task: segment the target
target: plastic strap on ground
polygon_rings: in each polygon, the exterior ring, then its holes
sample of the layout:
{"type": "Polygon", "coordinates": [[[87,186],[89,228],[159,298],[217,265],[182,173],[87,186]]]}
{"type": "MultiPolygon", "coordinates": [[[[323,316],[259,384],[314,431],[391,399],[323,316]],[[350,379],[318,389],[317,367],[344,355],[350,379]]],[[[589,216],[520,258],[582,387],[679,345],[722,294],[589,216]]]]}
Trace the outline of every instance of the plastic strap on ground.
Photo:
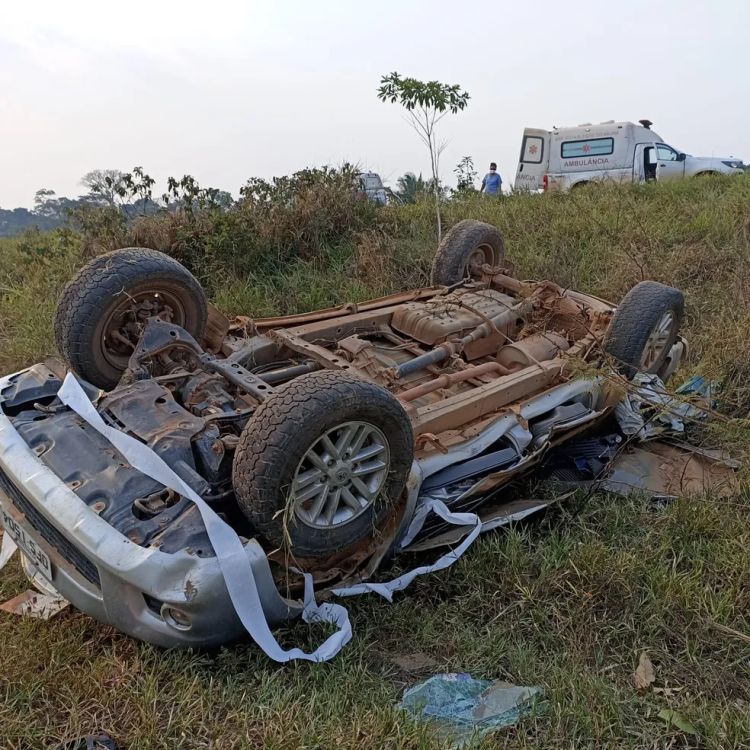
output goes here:
{"type": "Polygon", "coordinates": [[[305,604],[302,616],[306,622],[326,622],[338,627],[337,631],[330,636],[311,654],[296,648],[284,650],[273,635],[265,617],[250,561],[241,541],[235,531],[218,516],[151,448],[105,423],[73,375],[68,373],[58,393],[59,399],[114,445],[133,467],[181,495],[188,498],[197,506],[216,554],[229,595],[236,612],[246,630],[265,654],[275,661],[282,662],[298,659],[320,662],[332,659],[353,636],[347,610],[340,605],[330,603],[316,604],[310,578],[305,578],[305,604]]]}
{"type": "Polygon", "coordinates": [[[445,569],[457,561],[471,545],[479,534],[522,519],[546,507],[549,503],[544,503],[510,514],[491,519],[484,522],[476,514],[468,512],[451,512],[442,500],[427,497],[419,506],[421,522],[416,530],[409,529],[415,536],[431,512],[436,514],[448,523],[461,527],[466,527],[470,530],[459,546],[445,554],[432,564],[416,568],[388,582],[379,583],[371,582],[363,582],[351,586],[333,589],[332,593],[341,596],[352,596],[370,592],[379,594],[392,602],[392,594],[407,588],[416,577],[445,569]]]}
{"type": "Polygon", "coordinates": [[[480,519],[475,513],[461,512],[451,512],[443,502],[431,499],[426,501],[426,512],[432,511],[452,525],[474,527],[459,546],[440,557],[437,561],[430,565],[418,567],[390,581],[381,583],[375,582],[364,582],[345,587],[333,589],[332,593],[341,596],[352,596],[370,592],[379,594],[391,602],[393,593],[407,588],[416,577],[442,570],[450,566],[460,558],[481,532],[483,526],[480,519]]]}
{"type": "MultiPolygon", "coordinates": [[[[151,448],[105,423],[73,375],[69,373],[58,393],[60,400],[111,442],[133,467],[193,502],[199,510],[218,560],[231,601],[244,627],[256,643],[273,660],[283,662],[298,659],[320,662],[333,658],[353,636],[347,611],[343,606],[331,603],[316,604],[311,575],[305,574],[305,590],[302,617],[305,622],[322,622],[334,625],[339,629],[311,654],[296,648],[284,650],[276,640],[267,623],[250,562],[242,543],[235,531],[218,516],[151,448]]],[[[484,529],[481,520],[475,513],[451,511],[441,500],[426,499],[422,519],[432,511],[448,523],[471,529],[460,545],[429,565],[418,567],[388,582],[364,582],[331,590],[335,595],[343,597],[376,592],[391,602],[394,592],[404,590],[416,577],[446,569],[459,559],[484,529]]],[[[487,527],[501,525],[490,521],[487,527]]],[[[3,537],[3,551],[7,536],[3,537]]]]}
{"type": "Polygon", "coordinates": [[[7,532],[3,532],[2,541],[0,545],[0,570],[2,570],[12,557],[17,549],[17,545],[7,532]]]}

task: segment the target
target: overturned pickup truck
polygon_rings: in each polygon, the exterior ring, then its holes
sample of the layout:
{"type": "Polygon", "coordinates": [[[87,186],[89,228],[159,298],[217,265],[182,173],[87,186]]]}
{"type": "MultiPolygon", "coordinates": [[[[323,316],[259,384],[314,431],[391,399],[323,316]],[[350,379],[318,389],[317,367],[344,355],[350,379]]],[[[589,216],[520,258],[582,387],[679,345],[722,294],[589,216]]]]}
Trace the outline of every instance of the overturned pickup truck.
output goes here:
{"type": "Polygon", "coordinates": [[[238,537],[251,567],[265,621],[275,624],[301,612],[301,571],[309,572],[319,590],[364,578],[401,548],[445,531],[438,519],[416,523],[423,497],[440,494],[452,511],[484,512],[497,504],[508,484],[540,462],[549,448],[600,423],[612,410],[608,372],[626,379],[641,371],[668,377],[678,365],[686,344],[678,335],[684,303],[680,291],[648,280],[633,287],[619,306],[551,283],[516,280],[497,229],[484,223],[463,220],[446,235],[434,258],[431,287],[305,314],[267,319],[227,318],[210,306],[194,276],[172,258],[153,250],[128,248],[95,258],[64,288],[54,321],[55,341],[66,362],[42,364],[0,379],[0,518],[32,569],[81,610],[136,637],[165,646],[210,646],[234,639],[244,631],[197,504],[186,495],[199,496],[238,537]],[[129,435],[183,481],[191,492],[174,491],[106,435],[129,435]],[[92,415],[59,392],[68,367],[75,375],[92,415]]]}

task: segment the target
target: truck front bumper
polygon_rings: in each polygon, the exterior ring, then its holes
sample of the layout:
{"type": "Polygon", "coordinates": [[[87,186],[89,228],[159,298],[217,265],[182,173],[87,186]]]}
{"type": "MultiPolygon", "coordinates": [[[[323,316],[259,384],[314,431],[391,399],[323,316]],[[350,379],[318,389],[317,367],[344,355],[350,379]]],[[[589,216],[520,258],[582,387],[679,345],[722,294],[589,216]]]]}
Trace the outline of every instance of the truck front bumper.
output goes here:
{"type": "MultiPolygon", "coordinates": [[[[235,612],[215,557],[201,558],[182,550],[173,554],[135,544],[102,519],[45,465],[20,436],[0,407],[0,508],[7,530],[32,560],[46,555],[49,561],[48,574],[55,589],[81,611],[134,637],[164,647],[210,647],[233,641],[246,632],[235,612]]],[[[249,540],[244,546],[251,563],[266,619],[273,626],[298,615],[301,611],[301,603],[283,598],[276,588],[265,552],[255,540],[249,540]]],[[[0,406],[3,390],[15,375],[0,378],[0,406]]]]}

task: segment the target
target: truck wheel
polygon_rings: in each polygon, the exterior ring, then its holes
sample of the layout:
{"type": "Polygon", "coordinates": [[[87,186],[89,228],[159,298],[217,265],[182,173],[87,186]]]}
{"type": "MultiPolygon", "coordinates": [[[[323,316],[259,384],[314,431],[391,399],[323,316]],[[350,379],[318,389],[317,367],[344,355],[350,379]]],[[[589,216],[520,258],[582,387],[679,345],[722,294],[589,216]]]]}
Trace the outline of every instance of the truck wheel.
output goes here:
{"type": "Polygon", "coordinates": [[[500,266],[504,258],[504,241],[498,229],[492,225],[474,220],[462,220],[452,227],[443,238],[436,253],[432,266],[431,281],[433,285],[451,286],[469,278],[477,279],[481,277],[483,264],[487,264],[493,267],[500,266]]]}
{"type": "Polygon", "coordinates": [[[679,290],[653,281],[643,281],[634,286],[625,296],[615,312],[604,342],[604,351],[616,360],[618,369],[629,380],[638,372],[658,373],[677,339],[684,312],[684,296],[679,290]]]}
{"type": "Polygon", "coordinates": [[[63,289],[54,317],[54,336],[58,349],[72,369],[84,379],[100,388],[109,389],[117,384],[137,343],[148,317],[158,317],[182,327],[198,340],[203,336],[207,318],[207,301],[199,282],[176,260],[160,252],[143,248],[125,248],[97,257],[82,268],[63,289]]]}
{"type": "Polygon", "coordinates": [[[413,431],[406,412],[394,396],[384,388],[337,371],[319,371],[301,376],[285,385],[259,407],[241,434],[233,466],[233,486],[240,509],[268,543],[301,557],[343,557],[372,536],[393,511],[405,485],[413,459],[413,431]]]}

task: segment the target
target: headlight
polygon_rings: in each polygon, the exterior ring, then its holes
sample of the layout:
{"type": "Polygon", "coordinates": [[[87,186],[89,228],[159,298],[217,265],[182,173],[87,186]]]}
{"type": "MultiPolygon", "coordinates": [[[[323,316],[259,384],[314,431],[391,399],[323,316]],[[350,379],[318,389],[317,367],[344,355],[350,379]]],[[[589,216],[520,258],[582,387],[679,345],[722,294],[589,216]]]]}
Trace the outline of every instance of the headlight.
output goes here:
{"type": "Polygon", "coordinates": [[[738,169],[743,169],[744,165],[742,160],[730,160],[726,161],[722,161],[723,164],[728,167],[738,169]]]}

